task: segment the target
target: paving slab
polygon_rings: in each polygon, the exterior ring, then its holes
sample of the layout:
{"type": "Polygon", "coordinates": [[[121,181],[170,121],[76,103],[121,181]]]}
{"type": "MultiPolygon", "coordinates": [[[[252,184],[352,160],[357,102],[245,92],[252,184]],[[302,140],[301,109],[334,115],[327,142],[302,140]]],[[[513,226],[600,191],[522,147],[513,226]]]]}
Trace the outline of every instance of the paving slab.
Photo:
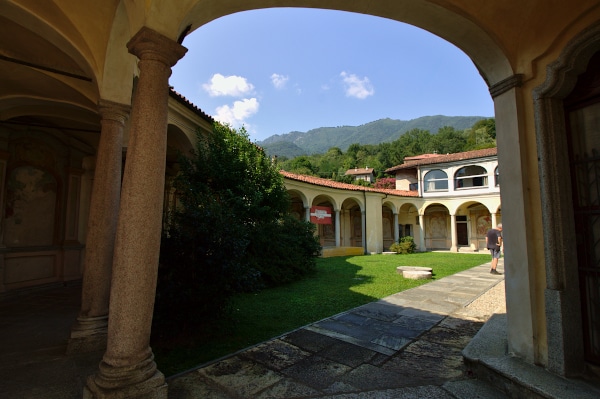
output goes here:
{"type": "MultiPolygon", "coordinates": [[[[489,276],[489,263],[446,278],[433,280],[422,286],[396,294],[316,322],[200,367],[168,378],[169,399],[203,398],[216,399],[264,398],[279,399],[302,398],[358,399],[454,398],[450,391],[442,388],[443,383],[473,378],[462,360],[463,345],[474,336],[489,315],[471,315],[464,307],[502,280],[503,276],[489,276]]],[[[21,310],[10,319],[13,324],[0,326],[0,337],[5,344],[0,350],[4,362],[0,367],[0,397],[60,399],[80,397],[85,377],[95,372],[102,354],[98,353],[82,358],[64,355],[69,328],[79,309],[79,288],[70,288],[71,293],[45,293],[35,299],[36,304],[43,297],[43,309],[32,309],[30,300],[20,300],[18,306],[3,308],[21,310]],[[35,335],[15,340],[14,324],[35,335]],[[59,321],[44,319],[39,312],[51,314],[53,307],[58,307],[59,321]],[[39,334],[40,331],[49,331],[48,322],[60,327],[64,334],[39,334]],[[34,345],[38,350],[24,350],[34,345]],[[45,377],[32,379],[32,374],[45,377]]]]}

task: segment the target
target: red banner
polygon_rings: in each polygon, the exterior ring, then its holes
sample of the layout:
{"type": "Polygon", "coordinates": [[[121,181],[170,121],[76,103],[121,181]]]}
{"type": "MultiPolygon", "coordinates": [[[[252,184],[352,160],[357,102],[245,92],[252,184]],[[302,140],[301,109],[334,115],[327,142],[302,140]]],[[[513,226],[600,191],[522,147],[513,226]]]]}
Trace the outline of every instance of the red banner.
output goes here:
{"type": "Polygon", "coordinates": [[[327,207],[319,206],[313,206],[310,210],[310,219],[311,223],[318,224],[332,224],[332,212],[331,208],[327,207]]]}

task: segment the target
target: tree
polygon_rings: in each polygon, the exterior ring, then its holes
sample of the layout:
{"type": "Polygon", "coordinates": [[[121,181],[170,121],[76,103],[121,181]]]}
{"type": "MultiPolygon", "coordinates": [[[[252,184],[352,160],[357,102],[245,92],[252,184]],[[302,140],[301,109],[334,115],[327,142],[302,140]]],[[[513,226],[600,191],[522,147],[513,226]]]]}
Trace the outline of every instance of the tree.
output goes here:
{"type": "Polygon", "coordinates": [[[471,129],[464,130],[466,139],[465,150],[472,150],[495,147],[496,143],[495,136],[496,138],[495,119],[493,118],[481,120],[475,123],[471,129]]]}
{"type": "Polygon", "coordinates": [[[403,148],[408,156],[421,155],[419,154],[431,153],[436,150],[433,147],[431,138],[432,136],[429,131],[420,129],[412,129],[401,136],[397,141],[397,145],[403,148]]]}
{"type": "Polygon", "coordinates": [[[487,118],[489,119],[484,119],[480,120],[473,125],[472,128],[474,130],[484,129],[488,136],[495,140],[496,138],[496,133],[495,118],[487,118]]]}
{"type": "Polygon", "coordinates": [[[462,131],[458,131],[452,127],[446,126],[439,129],[437,134],[432,137],[432,141],[434,149],[440,154],[447,154],[456,153],[464,151],[466,140],[462,131]]]}
{"type": "Polygon", "coordinates": [[[205,320],[222,316],[232,295],[237,292],[255,290],[265,286],[291,281],[313,271],[316,265],[315,258],[320,250],[312,224],[295,220],[289,214],[290,200],[283,182],[283,177],[261,149],[250,142],[244,129],[237,131],[227,126],[215,123],[212,135],[205,137],[198,132],[196,148],[191,158],[180,157],[180,174],[175,181],[180,207],[173,211],[172,223],[163,235],[155,311],[156,326],[170,326],[162,333],[173,333],[174,325],[196,327],[205,320]],[[294,255],[282,256],[287,251],[294,255]]]}
{"type": "Polygon", "coordinates": [[[316,175],[318,171],[318,168],[314,166],[309,157],[305,156],[299,156],[289,161],[284,164],[284,168],[289,171],[294,173],[310,175],[316,175]]]}

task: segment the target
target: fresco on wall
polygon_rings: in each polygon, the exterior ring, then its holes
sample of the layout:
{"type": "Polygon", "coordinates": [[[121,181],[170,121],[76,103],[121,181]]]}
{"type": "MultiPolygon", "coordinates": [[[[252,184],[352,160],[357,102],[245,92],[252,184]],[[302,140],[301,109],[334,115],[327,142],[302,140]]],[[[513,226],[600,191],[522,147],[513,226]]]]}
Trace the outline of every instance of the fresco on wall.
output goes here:
{"type": "Polygon", "coordinates": [[[447,214],[444,212],[432,212],[429,216],[429,221],[426,227],[427,231],[426,233],[428,237],[433,238],[447,238],[447,214]]]}
{"type": "Polygon", "coordinates": [[[488,214],[484,216],[479,216],[477,219],[477,226],[476,224],[477,231],[477,235],[480,236],[486,236],[488,230],[492,228],[492,223],[491,218],[488,214]]]}
{"type": "Polygon", "coordinates": [[[57,194],[57,183],[55,178],[47,172],[31,166],[24,166],[14,169],[11,173],[8,180],[7,200],[5,209],[4,232],[4,245],[11,247],[20,247],[29,246],[52,245],[55,221],[55,210],[57,194]]]}

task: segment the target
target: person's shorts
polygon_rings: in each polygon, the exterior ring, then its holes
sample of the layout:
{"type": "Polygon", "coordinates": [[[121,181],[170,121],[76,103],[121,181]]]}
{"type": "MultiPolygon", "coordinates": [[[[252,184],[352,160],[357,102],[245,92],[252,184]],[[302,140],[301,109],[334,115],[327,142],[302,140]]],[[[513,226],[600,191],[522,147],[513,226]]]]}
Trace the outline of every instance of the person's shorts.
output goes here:
{"type": "Polygon", "coordinates": [[[492,258],[499,259],[501,256],[501,251],[499,248],[498,250],[494,249],[489,249],[490,253],[492,257],[492,258]]]}

